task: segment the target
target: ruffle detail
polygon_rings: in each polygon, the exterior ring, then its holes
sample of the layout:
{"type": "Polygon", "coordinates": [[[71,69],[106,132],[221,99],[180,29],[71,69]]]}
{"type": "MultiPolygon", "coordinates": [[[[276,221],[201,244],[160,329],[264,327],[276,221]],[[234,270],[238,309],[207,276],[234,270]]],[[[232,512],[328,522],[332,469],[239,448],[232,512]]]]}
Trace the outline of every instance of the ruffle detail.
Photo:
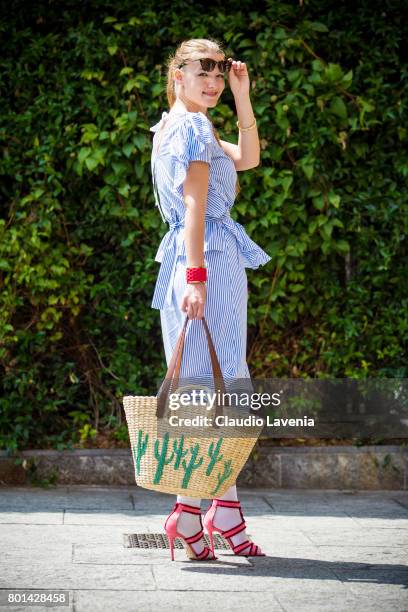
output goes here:
{"type": "Polygon", "coordinates": [[[167,252],[168,249],[171,248],[171,244],[169,248],[169,246],[172,235],[171,231],[168,231],[163,237],[157,250],[155,257],[155,261],[158,262],[162,262],[163,258],[167,252]]]}
{"type": "MultiPolygon", "coordinates": [[[[162,262],[169,252],[174,256],[174,242],[176,247],[175,252],[175,256],[187,256],[184,237],[185,234],[184,221],[182,226],[168,231],[164,236],[161,241],[155,256],[155,262],[162,262]]],[[[221,223],[212,222],[206,219],[203,251],[224,251],[226,250],[225,239],[221,223]]]]}
{"type": "Polygon", "coordinates": [[[241,224],[230,217],[226,218],[226,226],[236,238],[238,243],[240,246],[240,254],[245,268],[257,269],[258,267],[267,263],[272,259],[259,245],[250,238],[245,229],[241,224]]]}
{"type": "Polygon", "coordinates": [[[185,120],[179,123],[172,134],[170,145],[170,150],[175,166],[175,170],[173,187],[175,192],[183,199],[183,184],[187,173],[188,167],[191,161],[203,161],[209,163],[211,162],[211,144],[214,140],[214,136],[211,124],[207,117],[201,112],[186,112],[185,120]]]}

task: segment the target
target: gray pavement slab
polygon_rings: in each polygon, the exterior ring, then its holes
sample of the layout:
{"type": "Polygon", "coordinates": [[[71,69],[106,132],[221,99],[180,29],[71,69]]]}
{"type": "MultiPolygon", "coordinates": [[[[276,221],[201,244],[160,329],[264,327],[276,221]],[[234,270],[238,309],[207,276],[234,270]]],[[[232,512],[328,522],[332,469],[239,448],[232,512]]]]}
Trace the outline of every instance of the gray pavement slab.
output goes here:
{"type": "Polygon", "coordinates": [[[0,511],[4,508],[8,509],[29,507],[30,511],[78,509],[90,509],[125,510],[133,508],[134,502],[131,490],[124,488],[107,487],[103,488],[95,487],[88,491],[85,487],[82,491],[75,487],[60,487],[49,489],[44,489],[36,488],[37,493],[34,498],[31,493],[32,489],[27,487],[22,487],[4,488],[0,489],[0,511]]]}
{"type": "MultiPolygon", "coordinates": [[[[239,495],[247,525],[247,533],[268,555],[262,558],[237,557],[229,550],[217,550],[218,561],[196,562],[188,560],[183,549],[175,549],[175,561],[171,562],[169,549],[137,549],[124,547],[125,533],[164,533],[164,522],[174,503],[176,497],[133,487],[109,487],[78,485],[54,487],[46,490],[30,487],[0,488],[0,595],[12,589],[67,589],[70,594],[70,607],[13,606],[0,608],[14,610],[69,610],[74,612],[121,611],[186,612],[199,607],[216,608],[226,612],[242,610],[292,612],[343,612],[356,609],[360,611],[408,612],[408,491],[368,491],[240,489],[239,495]]],[[[206,510],[210,502],[203,499],[202,510],[206,510]]]]}
{"type": "Polygon", "coordinates": [[[166,612],[170,611],[181,612],[191,612],[195,610],[209,610],[216,611],[231,610],[232,601],[234,600],[234,612],[247,612],[251,609],[255,612],[285,612],[273,593],[267,592],[263,593],[261,598],[254,599],[254,593],[239,592],[239,597],[231,598],[231,593],[227,592],[204,591],[196,591],[192,594],[181,590],[177,591],[166,591],[164,598],[163,591],[153,591],[140,592],[130,591],[126,592],[106,591],[103,598],[100,593],[94,594],[87,591],[76,591],[76,610],[93,610],[97,612],[105,612],[109,610],[119,610],[123,612],[134,612],[140,610],[151,612],[166,612]]]}
{"type": "Polygon", "coordinates": [[[41,524],[45,525],[54,524],[56,525],[63,524],[64,516],[63,511],[54,512],[52,511],[48,512],[38,511],[29,512],[25,509],[18,510],[17,508],[14,508],[10,511],[0,510],[0,524],[41,524]]]}

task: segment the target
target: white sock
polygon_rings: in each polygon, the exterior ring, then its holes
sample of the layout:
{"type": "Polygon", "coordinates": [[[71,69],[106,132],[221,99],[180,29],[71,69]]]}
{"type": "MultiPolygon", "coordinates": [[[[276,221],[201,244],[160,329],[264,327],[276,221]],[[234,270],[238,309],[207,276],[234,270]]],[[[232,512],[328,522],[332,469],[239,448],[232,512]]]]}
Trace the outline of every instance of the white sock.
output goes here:
{"type": "Polygon", "coordinates": [[[177,502],[189,505],[200,508],[201,506],[201,499],[197,498],[188,497],[180,495],[177,495],[177,502]]]}
{"type": "MultiPolygon", "coordinates": [[[[180,515],[177,524],[177,530],[183,535],[190,537],[198,532],[201,528],[200,516],[201,515],[183,511],[180,515]]],[[[177,502],[200,508],[201,506],[201,499],[188,497],[180,495],[177,495],[177,502]]],[[[201,539],[194,543],[190,544],[196,554],[200,554],[206,545],[202,537],[201,539]]]]}
{"type": "Polygon", "coordinates": [[[238,501],[237,490],[236,485],[233,485],[221,496],[217,498],[220,499],[228,501],[238,501]]]}

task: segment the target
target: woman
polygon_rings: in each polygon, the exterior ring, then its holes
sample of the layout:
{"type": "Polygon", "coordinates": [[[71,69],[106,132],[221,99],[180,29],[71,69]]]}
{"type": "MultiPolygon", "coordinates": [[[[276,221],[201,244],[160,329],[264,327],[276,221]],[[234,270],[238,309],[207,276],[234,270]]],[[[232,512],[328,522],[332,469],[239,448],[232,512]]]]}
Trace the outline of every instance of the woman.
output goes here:
{"type": "MultiPolygon", "coordinates": [[[[247,313],[247,280],[245,267],[256,268],[272,259],[246,234],[245,229],[229,215],[237,192],[237,170],[246,170],[259,165],[260,145],[249,95],[250,83],[245,63],[225,59],[224,53],[216,40],[192,39],[182,43],[168,62],[167,91],[170,113],[163,112],[161,121],[149,129],[154,132],[152,156],[152,172],[157,204],[164,220],[171,226],[160,245],[155,260],[161,263],[151,306],[160,310],[164,346],[168,366],[187,313],[190,320],[186,332],[180,378],[192,378],[212,382],[211,362],[201,319],[204,315],[210,331],[225,382],[250,377],[246,360],[247,313]],[[238,115],[239,141],[237,145],[220,140],[207,113],[208,108],[215,107],[225,87],[226,75],[234,97],[238,115]],[[208,289],[205,283],[208,272],[208,289]]],[[[246,537],[245,524],[235,484],[221,497],[213,501],[203,521],[208,531],[218,531],[226,538],[235,554],[247,556],[264,556],[259,547],[246,537]]],[[[217,558],[204,543],[200,508],[201,500],[178,495],[176,505],[164,524],[171,544],[175,536],[181,537],[189,557],[202,560],[217,558]]]]}

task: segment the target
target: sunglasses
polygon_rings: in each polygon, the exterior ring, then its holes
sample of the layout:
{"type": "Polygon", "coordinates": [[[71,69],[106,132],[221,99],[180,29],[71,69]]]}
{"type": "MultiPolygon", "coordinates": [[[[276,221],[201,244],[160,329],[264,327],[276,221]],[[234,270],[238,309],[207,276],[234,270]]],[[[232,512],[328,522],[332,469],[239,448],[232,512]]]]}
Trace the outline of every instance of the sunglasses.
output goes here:
{"type": "MultiPolygon", "coordinates": [[[[219,61],[216,61],[210,58],[202,58],[198,60],[189,60],[192,61],[200,61],[202,69],[207,72],[210,72],[215,68],[216,64],[221,73],[229,72],[231,68],[232,64],[232,59],[228,59],[219,61]]],[[[190,62],[182,62],[178,67],[180,68],[190,62]]]]}

